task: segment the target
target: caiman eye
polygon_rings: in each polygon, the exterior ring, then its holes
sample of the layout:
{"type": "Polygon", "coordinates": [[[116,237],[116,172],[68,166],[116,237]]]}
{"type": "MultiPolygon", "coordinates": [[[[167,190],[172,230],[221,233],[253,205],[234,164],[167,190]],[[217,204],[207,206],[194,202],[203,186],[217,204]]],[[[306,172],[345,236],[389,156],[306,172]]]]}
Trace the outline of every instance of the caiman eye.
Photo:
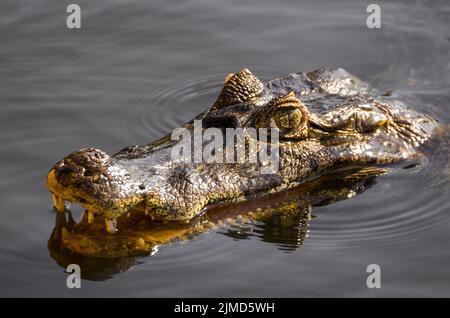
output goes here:
{"type": "Polygon", "coordinates": [[[257,128],[277,128],[280,130],[282,138],[301,139],[307,137],[309,132],[308,125],[311,115],[311,114],[305,105],[296,97],[295,93],[292,92],[288,94],[276,97],[269,101],[266,107],[262,109],[258,114],[253,125],[257,128]]]}
{"type": "Polygon", "coordinates": [[[273,119],[276,125],[276,127],[285,132],[290,131],[299,127],[302,121],[302,114],[300,110],[296,108],[292,109],[282,109],[278,110],[272,115],[272,119],[273,119]]]}

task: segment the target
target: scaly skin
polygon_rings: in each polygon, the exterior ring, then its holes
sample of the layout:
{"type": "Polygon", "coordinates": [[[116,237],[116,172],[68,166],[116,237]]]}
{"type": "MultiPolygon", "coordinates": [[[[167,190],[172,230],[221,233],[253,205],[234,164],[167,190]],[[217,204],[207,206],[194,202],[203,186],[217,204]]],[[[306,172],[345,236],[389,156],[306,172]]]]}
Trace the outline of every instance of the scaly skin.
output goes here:
{"type": "MultiPolygon", "coordinates": [[[[422,147],[432,138],[438,126],[436,120],[408,108],[403,103],[379,96],[365,83],[341,69],[333,70],[322,69],[307,73],[292,74],[263,83],[248,70],[244,69],[237,73],[227,76],[224,86],[217,100],[211,108],[195,118],[202,121],[203,128],[242,128],[246,133],[249,128],[279,128],[280,140],[278,144],[280,165],[276,174],[262,174],[263,162],[253,163],[247,160],[241,163],[175,163],[171,158],[171,150],[178,143],[168,136],[147,145],[129,147],[111,156],[98,149],[90,148],[71,153],[55,165],[48,174],[47,185],[53,196],[56,209],[62,212],[65,208],[64,201],[77,202],[87,209],[87,221],[92,222],[99,216],[105,217],[106,229],[109,233],[116,233],[117,217],[143,209],[149,219],[167,221],[188,221],[199,215],[206,206],[214,203],[238,200],[251,195],[275,192],[290,188],[345,166],[367,166],[420,160],[422,147]]],[[[191,131],[194,129],[192,120],[183,126],[191,131]]],[[[258,147],[267,145],[260,141],[255,141],[258,147]]],[[[247,135],[247,143],[252,135],[247,135]]]]}

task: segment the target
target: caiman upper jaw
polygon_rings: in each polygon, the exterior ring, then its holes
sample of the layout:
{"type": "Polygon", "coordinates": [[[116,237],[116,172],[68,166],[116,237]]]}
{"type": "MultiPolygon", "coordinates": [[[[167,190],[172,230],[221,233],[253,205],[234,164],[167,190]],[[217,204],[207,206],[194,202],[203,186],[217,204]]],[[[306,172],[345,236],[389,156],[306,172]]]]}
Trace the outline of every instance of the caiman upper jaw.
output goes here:
{"type": "Polygon", "coordinates": [[[106,230],[110,233],[116,233],[117,218],[134,210],[143,210],[150,220],[176,221],[187,221],[203,208],[206,203],[206,198],[197,186],[188,187],[194,181],[190,179],[189,172],[184,176],[181,169],[173,170],[172,165],[156,167],[158,163],[165,162],[160,160],[160,152],[156,156],[155,162],[150,163],[145,159],[142,166],[135,166],[139,159],[129,165],[127,161],[118,160],[97,149],[87,148],[70,154],[56,164],[49,172],[47,178],[47,186],[53,197],[55,208],[61,212],[65,210],[65,202],[76,202],[86,209],[86,221],[91,224],[94,220],[94,216],[104,216],[106,230]],[[176,182],[170,183],[171,178],[176,182]]]}
{"type": "Polygon", "coordinates": [[[92,222],[94,214],[105,216],[106,222],[106,228],[108,232],[113,233],[116,231],[116,218],[125,213],[144,200],[144,196],[140,190],[138,185],[134,186],[126,182],[127,178],[127,171],[117,166],[111,164],[111,159],[107,154],[100,150],[92,148],[89,148],[71,153],[53,167],[48,174],[47,179],[47,185],[48,189],[52,194],[55,208],[60,212],[65,210],[65,201],[72,202],[77,202],[88,210],[88,221],[92,222]]]}

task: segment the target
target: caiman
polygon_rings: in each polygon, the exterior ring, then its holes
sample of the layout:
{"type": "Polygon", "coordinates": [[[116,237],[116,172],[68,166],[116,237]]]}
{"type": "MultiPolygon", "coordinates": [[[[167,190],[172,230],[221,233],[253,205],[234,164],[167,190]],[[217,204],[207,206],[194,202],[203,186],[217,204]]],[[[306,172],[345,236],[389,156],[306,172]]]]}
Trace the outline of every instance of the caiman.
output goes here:
{"type": "MultiPolygon", "coordinates": [[[[61,212],[66,211],[66,202],[76,202],[87,209],[84,218],[86,226],[96,224],[95,230],[109,241],[118,240],[121,230],[116,219],[140,214],[145,215],[146,221],[161,224],[188,222],[201,217],[210,205],[240,200],[255,196],[262,196],[292,188],[323,176],[347,169],[377,167],[398,163],[419,163],[423,157],[423,150],[440,131],[438,122],[431,117],[413,110],[403,103],[388,96],[379,95],[371,86],[342,69],[321,69],[306,73],[295,73],[263,83],[246,68],[228,76],[217,99],[211,107],[182,126],[189,131],[194,132],[196,122],[200,122],[203,129],[216,128],[224,132],[226,128],[242,129],[246,145],[253,141],[254,149],[267,148],[278,150],[278,167],[274,173],[260,173],[268,162],[248,160],[252,150],[246,149],[246,155],[243,161],[232,163],[204,162],[174,162],[172,151],[180,141],[172,139],[170,134],[147,145],[128,147],[111,156],[98,149],[88,148],[71,153],[54,165],[48,174],[47,186],[53,197],[55,209],[61,212]],[[276,130],[279,137],[275,145],[271,139],[262,140],[246,133],[250,128],[276,130]]],[[[79,253],[96,254],[83,249],[72,244],[71,248],[79,253]]],[[[146,240],[139,240],[138,245],[148,247],[146,240]]],[[[66,243],[73,240],[70,233],[66,233],[66,243]]]]}

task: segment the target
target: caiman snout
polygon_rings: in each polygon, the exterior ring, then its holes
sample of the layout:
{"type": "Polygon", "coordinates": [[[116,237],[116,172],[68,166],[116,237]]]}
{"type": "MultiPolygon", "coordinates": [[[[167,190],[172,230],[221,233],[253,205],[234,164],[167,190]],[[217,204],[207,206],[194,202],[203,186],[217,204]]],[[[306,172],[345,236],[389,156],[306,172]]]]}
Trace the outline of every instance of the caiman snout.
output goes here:
{"type": "Polygon", "coordinates": [[[110,179],[110,177],[107,173],[106,167],[109,160],[109,155],[99,149],[89,148],[78,151],[72,153],[56,164],[53,169],[58,182],[65,186],[77,185],[82,186],[88,184],[92,186],[97,183],[100,184],[110,179]]]}
{"type": "Polygon", "coordinates": [[[71,153],[62,160],[55,164],[48,174],[47,181],[48,190],[52,193],[55,207],[58,211],[65,211],[65,202],[77,202],[87,209],[88,216],[87,218],[91,223],[95,214],[105,216],[108,232],[115,232],[115,219],[122,214],[129,210],[143,200],[143,196],[139,194],[139,185],[134,185],[126,182],[129,176],[126,170],[117,165],[111,164],[111,159],[109,155],[98,149],[92,148],[89,148],[71,153]]]}

